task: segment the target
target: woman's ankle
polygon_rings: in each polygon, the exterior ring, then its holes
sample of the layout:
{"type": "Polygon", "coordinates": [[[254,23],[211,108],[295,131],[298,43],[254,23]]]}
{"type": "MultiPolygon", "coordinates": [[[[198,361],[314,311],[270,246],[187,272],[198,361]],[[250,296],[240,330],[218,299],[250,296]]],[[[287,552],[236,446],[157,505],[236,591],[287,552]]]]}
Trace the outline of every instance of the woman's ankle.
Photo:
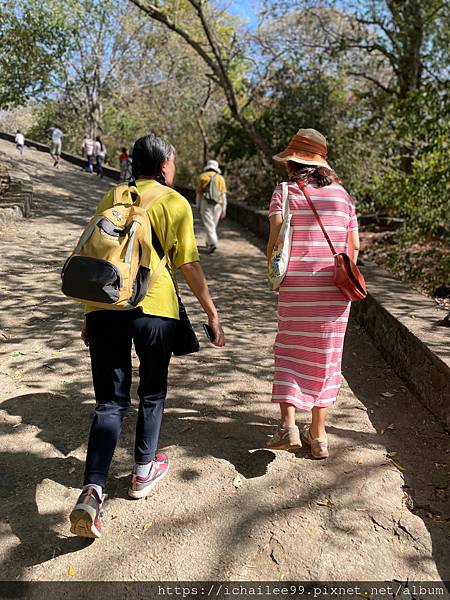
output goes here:
{"type": "Polygon", "coordinates": [[[280,422],[279,426],[283,429],[292,428],[292,427],[296,427],[296,425],[295,421],[285,420],[281,419],[280,422]]]}
{"type": "Polygon", "coordinates": [[[310,436],[313,439],[321,439],[325,437],[326,437],[326,431],[325,427],[313,427],[311,424],[309,428],[310,436]]]}

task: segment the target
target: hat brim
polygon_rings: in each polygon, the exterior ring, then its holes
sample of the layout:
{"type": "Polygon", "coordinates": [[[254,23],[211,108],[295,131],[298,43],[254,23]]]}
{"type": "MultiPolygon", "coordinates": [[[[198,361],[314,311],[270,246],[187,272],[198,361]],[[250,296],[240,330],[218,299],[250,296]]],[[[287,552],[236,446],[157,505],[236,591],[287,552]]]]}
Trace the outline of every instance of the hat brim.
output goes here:
{"type": "Polygon", "coordinates": [[[312,159],[300,157],[299,155],[286,154],[282,152],[273,156],[273,159],[278,162],[284,163],[290,161],[311,166],[325,167],[331,170],[333,169],[331,167],[325,159],[312,159]]]}
{"type": "Polygon", "coordinates": [[[206,165],[203,170],[203,172],[210,170],[212,170],[219,174],[223,173],[222,172],[219,168],[217,169],[213,167],[206,165]]]}

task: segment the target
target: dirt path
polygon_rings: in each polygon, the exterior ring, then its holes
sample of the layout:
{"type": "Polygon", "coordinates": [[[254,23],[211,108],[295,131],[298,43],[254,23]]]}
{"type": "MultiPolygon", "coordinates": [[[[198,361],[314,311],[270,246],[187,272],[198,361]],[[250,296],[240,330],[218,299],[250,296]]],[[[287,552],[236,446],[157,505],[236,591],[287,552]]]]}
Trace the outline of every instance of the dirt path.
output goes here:
{"type": "MultiPolygon", "coordinates": [[[[126,495],[132,452],[136,403],[128,416],[111,471],[104,517],[104,536],[93,544],[70,536],[67,521],[80,484],[93,403],[88,356],[78,336],[82,309],[59,293],[59,269],[104,190],[110,186],[66,163],[54,171],[49,156],[28,149],[20,167],[31,175],[35,188],[34,217],[15,223],[1,232],[0,411],[0,580],[181,580],[186,579],[311,580],[450,580],[449,502],[448,493],[450,452],[449,437],[393,374],[360,329],[353,324],[346,343],[344,384],[340,400],[330,414],[329,432],[333,455],[327,462],[313,461],[303,451],[298,455],[263,450],[266,437],[276,420],[276,409],[270,403],[272,357],[271,350],[276,324],[276,297],[265,288],[263,256],[256,240],[229,221],[224,224],[219,252],[201,258],[225,324],[227,347],[216,351],[205,342],[199,355],[173,360],[161,446],[167,447],[172,472],[147,500],[129,501],[126,495]]],[[[14,144],[0,141],[1,158],[15,159],[14,144]]],[[[203,319],[187,294],[187,304],[198,330],[203,319]]]]}

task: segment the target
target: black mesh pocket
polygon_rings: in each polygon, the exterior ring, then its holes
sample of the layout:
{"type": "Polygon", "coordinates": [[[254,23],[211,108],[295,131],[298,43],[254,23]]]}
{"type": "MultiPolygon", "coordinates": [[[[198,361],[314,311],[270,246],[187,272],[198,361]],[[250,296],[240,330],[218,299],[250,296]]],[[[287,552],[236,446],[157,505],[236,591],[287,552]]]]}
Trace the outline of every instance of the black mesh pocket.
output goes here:
{"type": "Polygon", "coordinates": [[[148,289],[150,277],[150,270],[142,265],[139,268],[136,278],[133,284],[132,296],[129,301],[130,305],[136,306],[142,301],[146,294],[148,289]]]}
{"type": "Polygon", "coordinates": [[[84,300],[112,304],[118,301],[121,287],[121,276],[119,270],[112,264],[104,260],[81,256],[72,256],[65,265],[62,274],[62,292],[67,296],[84,300]]]}

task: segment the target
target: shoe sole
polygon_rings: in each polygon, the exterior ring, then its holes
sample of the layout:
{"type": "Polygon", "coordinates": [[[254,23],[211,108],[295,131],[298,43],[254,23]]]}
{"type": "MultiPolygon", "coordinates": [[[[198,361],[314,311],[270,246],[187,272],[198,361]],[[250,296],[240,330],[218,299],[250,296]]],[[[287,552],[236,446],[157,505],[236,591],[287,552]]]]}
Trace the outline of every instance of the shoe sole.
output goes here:
{"type": "Polygon", "coordinates": [[[101,538],[101,533],[95,525],[93,517],[90,511],[86,510],[88,507],[81,509],[75,508],[70,515],[71,525],[70,530],[75,536],[86,538],[101,538]]]}
{"type": "Polygon", "coordinates": [[[270,446],[265,447],[269,450],[283,450],[291,452],[294,452],[302,448],[301,444],[282,444],[284,445],[270,446]]]}
{"type": "Polygon", "coordinates": [[[142,490],[134,490],[130,487],[128,490],[128,497],[135,499],[140,499],[148,495],[151,490],[166,476],[170,468],[168,464],[168,466],[164,473],[161,475],[142,490]]]}

